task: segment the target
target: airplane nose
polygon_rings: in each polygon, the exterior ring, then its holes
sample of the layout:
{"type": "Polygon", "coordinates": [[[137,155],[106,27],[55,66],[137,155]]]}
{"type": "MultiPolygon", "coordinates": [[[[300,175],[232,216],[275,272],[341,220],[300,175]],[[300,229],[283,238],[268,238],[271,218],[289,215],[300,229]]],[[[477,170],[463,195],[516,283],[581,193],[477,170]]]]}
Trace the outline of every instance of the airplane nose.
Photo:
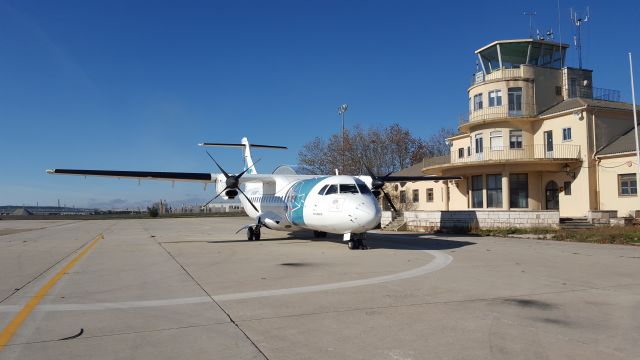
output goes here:
{"type": "Polygon", "coordinates": [[[352,221],[364,229],[364,231],[374,228],[380,221],[381,213],[378,208],[377,203],[374,199],[370,199],[367,197],[363,197],[358,199],[354,199],[350,203],[352,221]]]}

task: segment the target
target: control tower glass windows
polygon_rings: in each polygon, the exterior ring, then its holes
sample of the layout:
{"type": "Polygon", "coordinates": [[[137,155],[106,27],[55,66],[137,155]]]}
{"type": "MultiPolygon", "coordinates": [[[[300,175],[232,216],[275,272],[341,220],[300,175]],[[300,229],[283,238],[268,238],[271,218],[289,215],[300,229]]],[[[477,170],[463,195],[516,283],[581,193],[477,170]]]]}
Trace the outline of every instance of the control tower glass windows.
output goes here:
{"type": "Polygon", "coordinates": [[[488,96],[489,94],[489,107],[503,106],[502,105],[502,99],[501,90],[492,90],[494,91],[489,91],[488,96]]]}
{"type": "Polygon", "coordinates": [[[525,64],[527,59],[527,55],[529,48],[529,43],[523,42],[515,42],[513,43],[506,43],[500,44],[500,50],[503,68],[519,68],[521,64],[525,64]]]}
{"type": "Polygon", "coordinates": [[[483,106],[482,93],[474,95],[474,111],[482,110],[483,106]]]}
{"type": "Polygon", "coordinates": [[[522,87],[514,87],[512,88],[508,88],[508,99],[509,115],[513,116],[522,115],[522,87]]]}
{"type": "Polygon", "coordinates": [[[549,41],[541,41],[533,40],[511,41],[500,41],[482,49],[478,53],[479,57],[482,62],[483,71],[488,74],[500,69],[519,68],[525,64],[542,67],[559,69],[564,66],[565,53],[568,46],[562,44],[549,41]]]}

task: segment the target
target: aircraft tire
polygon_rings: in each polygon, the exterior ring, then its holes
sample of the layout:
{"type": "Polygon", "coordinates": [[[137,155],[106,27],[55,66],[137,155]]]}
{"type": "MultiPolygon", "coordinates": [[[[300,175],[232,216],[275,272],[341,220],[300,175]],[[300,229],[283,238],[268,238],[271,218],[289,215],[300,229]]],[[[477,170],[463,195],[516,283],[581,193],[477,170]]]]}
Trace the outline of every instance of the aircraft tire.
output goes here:
{"type": "Polygon", "coordinates": [[[358,244],[359,245],[357,241],[353,240],[349,240],[347,244],[349,249],[351,250],[355,250],[359,248],[358,244]]]}
{"type": "Polygon", "coordinates": [[[255,237],[255,235],[253,227],[248,227],[247,230],[247,238],[249,241],[253,241],[255,237]]]}
{"type": "Polygon", "coordinates": [[[261,232],[260,230],[256,228],[254,231],[254,239],[255,241],[259,241],[261,237],[261,232]]]}

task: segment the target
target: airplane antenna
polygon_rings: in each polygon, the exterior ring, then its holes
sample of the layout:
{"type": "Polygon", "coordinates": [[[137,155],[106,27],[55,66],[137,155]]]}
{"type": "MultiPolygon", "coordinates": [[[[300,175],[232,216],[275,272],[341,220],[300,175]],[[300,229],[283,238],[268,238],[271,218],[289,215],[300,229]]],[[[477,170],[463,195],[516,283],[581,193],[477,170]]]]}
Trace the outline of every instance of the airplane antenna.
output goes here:
{"type": "Polygon", "coordinates": [[[533,31],[532,24],[533,16],[537,15],[536,14],[536,11],[524,11],[522,15],[529,16],[529,38],[533,39],[533,31]]]}
{"type": "Polygon", "coordinates": [[[581,28],[584,23],[588,22],[590,15],[590,10],[587,6],[586,13],[586,17],[580,17],[578,13],[571,8],[570,13],[571,20],[574,24],[576,28],[576,33],[574,36],[574,44],[578,53],[579,65],[579,69],[582,69],[582,51],[581,32],[581,28]]]}

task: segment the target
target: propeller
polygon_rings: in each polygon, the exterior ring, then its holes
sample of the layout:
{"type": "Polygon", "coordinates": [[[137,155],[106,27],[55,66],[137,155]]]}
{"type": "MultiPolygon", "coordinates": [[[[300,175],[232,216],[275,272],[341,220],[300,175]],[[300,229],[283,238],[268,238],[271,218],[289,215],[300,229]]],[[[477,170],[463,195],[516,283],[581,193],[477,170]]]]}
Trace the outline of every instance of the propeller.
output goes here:
{"type": "Polygon", "coordinates": [[[225,188],[221,191],[212,199],[201,207],[204,208],[221,195],[228,190],[235,190],[241,193],[249,203],[253,207],[256,212],[260,212],[257,208],[246,194],[239,188],[240,182],[240,178],[253,166],[261,160],[259,159],[246,169],[240,173],[236,175],[231,175],[226,172],[217,162],[207,150],[206,152],[207,154],[226,178],[225,183],[225,188]]]}
{"type": "Polygon", "coordinates": [[[382,178],[375,175],[369,167],[365,163],[364,165],[369,174],[372,179],[372,190],[382,192],[387,202],[394,212],[399,212],[393,203],[393,202],[390,196],[384,191],[384,187],[385,183],[384,178],[388,177],[391,173],[384,176],[382,178]]]}

